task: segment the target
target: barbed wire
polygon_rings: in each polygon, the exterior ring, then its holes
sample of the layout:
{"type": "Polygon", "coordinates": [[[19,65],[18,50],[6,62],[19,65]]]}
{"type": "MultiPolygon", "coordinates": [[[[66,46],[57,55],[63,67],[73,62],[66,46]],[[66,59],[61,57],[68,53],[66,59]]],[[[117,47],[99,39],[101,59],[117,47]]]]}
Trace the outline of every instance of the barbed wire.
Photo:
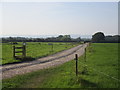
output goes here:
{"type": "Polygon", "coordinates": [[[81,62],[79,63],[81,63],[85,66],[87,66],[89,68],[93,69],[93,70],[106,76],[111,78],[120,82],[120,80],[119,79],[109,75],[104,73],[104,72],[99,71],[95,69],[92,67],[88,66],[88,65],[81,62]]]}

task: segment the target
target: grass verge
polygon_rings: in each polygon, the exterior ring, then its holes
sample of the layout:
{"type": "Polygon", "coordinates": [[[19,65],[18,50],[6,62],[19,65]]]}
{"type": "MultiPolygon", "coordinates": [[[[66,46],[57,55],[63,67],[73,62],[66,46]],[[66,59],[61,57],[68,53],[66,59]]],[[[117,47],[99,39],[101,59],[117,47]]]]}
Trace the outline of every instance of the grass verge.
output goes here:
{"type": "MultiPolygon", "coordinates": [[[[59,43],[55,42],[51,44],[53,44],[53,52],[52,50],[52,46],[48,44],[52,42],[27,42],[26,48],[26,52],[27,58],[23,59],[14,59],[13,56],[13,45],[10,43],[6,43],[0,44],[1,47],[2,45],[2,65],[6,64],[17,63],[25,61],[34,60],[38,58],[44,57],[50,55],[54,54],[61,51],[74,47],[80,44],[81,43],[65,43],[61,42],[59,43]]],[[[16,45],[14,46],[22,46],[22,42],[20,42],[16,45]]],[[[21,53],[16,54],[19,55],[21,55],[21,53]]],[[[21,50],[16,50],[19,51],[21,50]]]]}
{"type": "Polygon", "coordinates": [[[118,80],[116,80],[110,77],[113,77],[117,79],[118,79],[118,44],[108,43],[109,44],[101,43],[93,44],[89,47],[87,48],[86,63],[85,60],[84,55],[80,57],[78,62],[79,72],[78,76],[75,75],[75,61],[73,60],[66,63],[62,65],[55,67],[54,67],[47,69],[41,70],[34,72],[22,75],[19,75],[9,79],[4,79],[3,82],[3,86],[4,90],[6,88],[118,88],[118,84],[119,86],[118,80]],[[107,75],[109,76],[106,76],[107,75]]]}

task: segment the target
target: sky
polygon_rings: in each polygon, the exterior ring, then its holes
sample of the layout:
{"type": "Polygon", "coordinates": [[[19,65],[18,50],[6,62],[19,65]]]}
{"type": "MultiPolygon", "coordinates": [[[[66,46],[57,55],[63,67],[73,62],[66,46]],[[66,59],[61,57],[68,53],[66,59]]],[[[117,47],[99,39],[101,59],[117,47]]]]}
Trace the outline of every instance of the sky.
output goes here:
{"type": "Polygon", "coordinates": [[[27,35],[60,35],[71,34],[88,35],[92,35],[97,32],[102,32],[106,34],[104,35],[113,35],[118,34],[118,3],[116,2],[2,2],[0,4],[2,15],[1,21],[2,35],[27,35]]]}

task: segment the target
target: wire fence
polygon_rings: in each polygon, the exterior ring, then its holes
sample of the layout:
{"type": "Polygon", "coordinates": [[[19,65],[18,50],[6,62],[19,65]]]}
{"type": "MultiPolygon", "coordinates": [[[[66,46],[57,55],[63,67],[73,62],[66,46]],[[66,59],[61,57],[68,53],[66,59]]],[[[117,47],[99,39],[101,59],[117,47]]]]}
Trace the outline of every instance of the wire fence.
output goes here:
{"type": "Polygon", "coordinates": [[[99,71],[95,69],[92,67],[88,66],[88,65],[81,62],[80,61],[81,64],[88,67],[89,68],[90,68],[96,72],[97,72],[103,75],[115,80],[119,82],[120,82],[120,80],[117,78],[107,74],[101,71],[99,71]]]}

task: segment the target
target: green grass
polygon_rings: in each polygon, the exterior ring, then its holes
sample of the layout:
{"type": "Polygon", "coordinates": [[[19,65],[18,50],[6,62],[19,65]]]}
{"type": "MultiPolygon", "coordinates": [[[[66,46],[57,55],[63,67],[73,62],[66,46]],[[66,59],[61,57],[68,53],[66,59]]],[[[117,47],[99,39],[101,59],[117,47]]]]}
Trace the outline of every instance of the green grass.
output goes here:
{"type": "MultiPolygon", "coordinates": [[[[92,46],[88,48],[87,54],[87,58],[86,61],[88,62],[83,62],[83,63],[89,65],[86,67],[88,72],[87,71],[86,75],[82,75],[81,78],[86,79],[84,80],[90,81],[96,84],[97,86],[103,88],[101,87],[106,88],[117,88],[118,86],[118,81],[110,78],[113,77],[118,78],[118,69],[119,71],[118,66],[118,44],[108,43],[100,43],[98,44],[92,44],[92,46]],[[109,75],[109,77],[104,75],[105,74],[109,75]]],[[[83,64],[81,64],[81,65],[85,67],[83,64]]]]}
{"type": "Polygon", "coordinates": [[[105,74],[106,74],[112,77],[118,78],[118,44],[108,43],[101,43],[95,44],[95,43],[93,44],[87,48],[87,54],[86,63],[84,60],[84,55],[81,57],[80,57],[78,62],[79,72],[78,76],[75,75],[75,60],[70,61],[62,65],[55,67],[50,68],[48,69],[40,70],[35,72],[29,73],[23,75],[19,75],[9,79],[4,79],[3,82],[3,88],[118,88],[118,81],[113,79],[109,77],[104,75],[105,74]],[[102,72],[102,74],[100,73],[98,72],[102,72]],[[84,66],[87,65],[89,66],[84,66]],[[82,73],[83,72],[85,73],[82,73]]]}
{"type": "MultiPolygon", "coordinates": [[[[50,55],[61,51],[64,50],[71,48],[79,44],[77,43],[78,44],[74,43],[53,43],[53,52],[52,50],[52,46],[47,44],[49,43],[47,42],[27,42],[27,44],[26,48],[27,52],[26,51],[27,57],[29,57],[35,59],[50,55]]],[[[9,43],[5,43],[1,44],[2,46],[2,64],[4,64],[16,62],[21,62],[21,60],[17,60],[13,58],[13,45],[9,43]]],[[[22,43],[20,42],[19,41],[18,45],[15,46],[22,46],[22,43]]],[[[22,54],[20,53],[16,54],[18,55],[22,54]]],[[[19,51],[18,49],[17,51],[19,51]]]]}

